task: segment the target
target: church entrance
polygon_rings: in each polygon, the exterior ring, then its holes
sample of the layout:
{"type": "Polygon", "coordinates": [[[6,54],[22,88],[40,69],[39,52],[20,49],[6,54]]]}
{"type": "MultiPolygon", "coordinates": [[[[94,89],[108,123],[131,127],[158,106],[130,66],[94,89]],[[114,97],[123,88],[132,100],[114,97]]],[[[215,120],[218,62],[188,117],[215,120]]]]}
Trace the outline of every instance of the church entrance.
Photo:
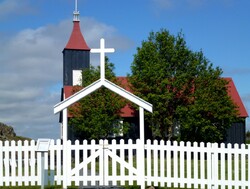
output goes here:
{"type": "Polygon", "coordinates": [[[143,156],[140,152],[139,146],[139,139],[135,142],[129,140],[126,142],[123,140],[118,141],[114,140],[110,141],[106,140],[101,140],[97,142],[93,140],[90,142],[85,141],[80,145],[78,140],[73,146],[72,144],[70,150],[72,155],[68,157],[67,161],[71,163],[70,175],[68,176],[72,179],[68,179],[69,183],[74,182],[78,186],[116,186],[128,184],[132,185],[134,183],[138,180],[139,175],[138,173],[140,165],[141,160],[145,158],[140,158],[140,154],[143,156]]]}

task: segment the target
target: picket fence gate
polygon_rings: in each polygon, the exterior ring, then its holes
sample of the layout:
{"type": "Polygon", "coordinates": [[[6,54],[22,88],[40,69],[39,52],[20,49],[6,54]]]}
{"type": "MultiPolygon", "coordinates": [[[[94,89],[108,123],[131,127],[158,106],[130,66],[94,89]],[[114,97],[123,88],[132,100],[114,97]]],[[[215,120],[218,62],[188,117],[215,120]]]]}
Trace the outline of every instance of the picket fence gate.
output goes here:
{"type": "MultiPolygon", "coordinates": [[[[143,145],[140,140],[132,141],[117,140],[83,141],[81,145],[77,140],[72,145],[70,140],[64,145],[61,144],[61,140],[51,140],[49,152],[45,154],[45,180],[46,184],[55,185],[61,185],[66,181],[68,186],[72,185],[81,186],[102,186],[131,185],[171,187],[192,188],[219,188],[223,189],[240,188],[245,188],[250,189],[250,147],[244,144],[240,145],[209,143],[200,143],[160,141],[153,141],[149,140],[143,145]],[[66,170],[63,169],[63,150],[66,150],[66,170]]],[[[41,153],[36,151],[36,141],[33,140],[29,142],[0,141],[0,186],[41,185],[41,153]]]]}

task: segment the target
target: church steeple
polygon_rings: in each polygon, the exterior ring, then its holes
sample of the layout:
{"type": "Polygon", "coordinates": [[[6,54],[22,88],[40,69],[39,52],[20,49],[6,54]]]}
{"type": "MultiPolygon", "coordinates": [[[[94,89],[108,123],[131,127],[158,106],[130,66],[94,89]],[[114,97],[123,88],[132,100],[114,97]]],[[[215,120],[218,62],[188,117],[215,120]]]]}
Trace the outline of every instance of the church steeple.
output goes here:
{"type": "Polygon", "coordinates": [[[85,68],[89,68],[90,62],[90,49],[87,44],[81,32],[80,25],[80,20],[79,16],[80,14],[77,8],[77,0],[75,0],[75,9],[73,13],[73,29],[70,38],[63,51],[63,85],[73,86],[74,84],[74,80],[78,79],[74,76],[79,75],[76,77],[79,77],[81,70],[85,68]]]}
{"type": "Polygon", "coordinates": [[[69,40],[65,48],[65,49],[69,49],[86,50],[90,50],[90,49],[87,44],[81,32],[80,25],[80,20],[79,15],[80,17],[80,13],[77,9],[77,0],[75,0],[75,10],[73,12],[73,29],[69,40]]]}

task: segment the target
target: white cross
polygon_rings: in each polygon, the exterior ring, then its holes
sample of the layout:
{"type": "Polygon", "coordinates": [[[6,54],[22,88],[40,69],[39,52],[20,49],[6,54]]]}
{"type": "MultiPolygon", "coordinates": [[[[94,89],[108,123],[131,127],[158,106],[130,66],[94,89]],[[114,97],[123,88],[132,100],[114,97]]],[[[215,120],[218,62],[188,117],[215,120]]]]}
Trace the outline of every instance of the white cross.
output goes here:
{"type": "Polygon", "coordinates": [[[105,41],[102,37],[102,39],[100,39],[100,49],[91,49],[91,51],[89,52],[94,53],[100,53],[100,77],[103,82],[105,79],[105,53],[111,53],[115,52],[115,49],[113,48],[105,48],[105,41]]]}

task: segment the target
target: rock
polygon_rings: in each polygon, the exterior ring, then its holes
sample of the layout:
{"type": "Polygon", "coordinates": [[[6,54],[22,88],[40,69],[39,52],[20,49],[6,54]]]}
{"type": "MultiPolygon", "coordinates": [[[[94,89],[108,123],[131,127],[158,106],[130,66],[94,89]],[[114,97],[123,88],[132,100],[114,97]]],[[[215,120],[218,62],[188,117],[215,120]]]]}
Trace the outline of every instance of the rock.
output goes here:
{"type": "Polygon", "coordinates": [[[10,138],[16,137],[16,133],[14,131],[13,127],[12,127],[0,122],[0,140],[8,140],[10,138]]]}
{"type": "Polygon", "coordinates": [[[25,137],[21,136],[17,136],[15,132],[14,131],[13,127],[12,127],[0,122],[0,141],[6,141],[6,140],[10,141],[14,140],[15,141],[19,141],[19,140],[23,141],[27,140],[29,141],[32,139],[25,137]]]}

